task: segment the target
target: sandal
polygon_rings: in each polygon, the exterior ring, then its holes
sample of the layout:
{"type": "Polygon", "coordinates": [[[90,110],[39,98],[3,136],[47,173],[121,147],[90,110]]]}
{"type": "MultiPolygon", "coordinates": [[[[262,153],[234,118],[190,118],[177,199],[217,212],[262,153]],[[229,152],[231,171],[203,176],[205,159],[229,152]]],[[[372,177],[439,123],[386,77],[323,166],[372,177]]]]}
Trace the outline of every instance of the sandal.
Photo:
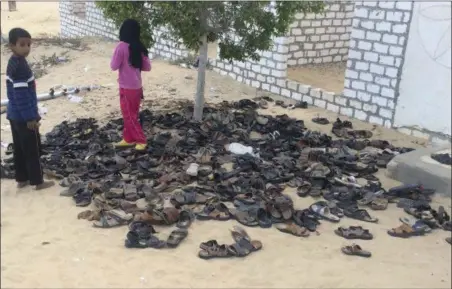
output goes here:
{"type": "Polygon", "coordinates": [[[311,205],[309,208],[312,212],[329,221],[334,222],[339,222],[340,220],[341,219],[337,216],[331,213],[327,203],[323,201],[319,201],[311,205]]]}
{"type": "Polygon", "coordinates": [[[86,186],[85,185],[83,182],[73,182],[68,188],[64,190],[60,193],[60,196],[71,197],[72,197],[77,194],[84,190],[86,186]]]}
{"type": "Polygon", "coordinates": [[[432,228],[430,228],[428,224],[423,220],[419,220],[409,217],[402,217],[398,219],[403,223],[411,227],[415,230],[423,230],[426,232],[431,232],[432,228]]]}
{"type": "Polygon", "coordinates": [[[159,239],[156,236],[152,235],[148,236],[150,237],[142,237],[134,231],[129,231],[127,234],[127,238],[125,241],[125,247],[130,248],[150,248],[159,249],[165,247],[167,244],[163,241],[159,239]]]}
{"type": "Polygon", "coordinates": [[[368,251],[363,250],[360,246],[356,244],[351,244],[353,245],[341,247],[341,250],[344,254],[349,255],[353,255],[363,257],[367,257],[365,258],[371,257],[371,253],[368,251]]]}
{"type": "Polygon", "coordinates": [[[230,219],[231,215],[228,208],[222,203],[219,203],[215,205],[214,204],[210,204],[205,206],[202,212],[197,214],[197,219],[202,220],[212,220],[225,221],[230,219]]]}
{"type": "Polygon", "coordinates": [[[259,223],[257,219],[257,210],[253,208],[245,208],[247,209],[243,209],[231,210],[231,215],[241,224],[250,227],[254,227],[259,225],[259,223]]]}
{"type": "Polygon", "coordinates": [[[350,218],[360,220],[362,221],[375,223],[379,221],[378,220],[377,218],[372,218],[366,210],[362,209],[351,208],[349,209],[345,209],[344,212],[345,216],[349,217],[350,218]]]}
{"type": "Polygon", "coordinates": [[[202,259],[223,258],[227,258],[232,257],[234,256],[233,252],[229,249],[229,246],[225,245],[220,245],[216,246],[208,247],[199,251],[198,256],[202,259]]]}
{"type": "Polygon", "coordinates": [[[80,212],[77,216],[78,219],[85,219],[89,221],[96,221],[100,220],[101,216],[101,215],[100,211],[97,211],[88,210],[80,212]]]}
{"type": "Polygon", "coordinates": [[[279,224],[275,225],[278,230],[284,233],[292,234],[292,235],[300,237],[307,237],[310,235],[308,230],[306,228],[302,227],[299,226],[293,223],[289,223],[291,224],[279,224]]]}
{"type": "Polygon", "coordinates": [[[92,198],[92,194],[85,187],[85,188],[84,188],[80,190],[72,197],[77,207],[85,207],[91,204],[92,198]]]}
{"type": "Polygon", "coordinates": [[[185,229],[177,229],[173,231],[172,231],[166,243],[168,247],[173,248],[177,247],[188,235],[188,231],[185,229]]]}
{"type": "Polygon", "coordinates": [[[156,233],[156,232],[153,226],[150,224],[146,222],[142,221],[132,221],[129,225],[129,231],[131,231],[137,233],[139,236],[144,237],[148,237],[151,235],[156,233]]]}
{"type": "Polygon", "coordinates": [[[125,200],[131,201],[135,201],[139,199],[137,192],[137,187],[134,185],[130,184],[126,184],[125,186],[124,184],[124,192],[125,200]]]}
{"type": "Polygon", "coordinates": [[[200,249],[202,250],[206,250],[206,251],[210,248],[214,248],[220,246],[218,242],[215,240],[210,240],[206,242],[202,242],[200,245],[200,249]]]}
{"type": "Polygon", "coordinates": [[[197,193],[193,191],[182,191],[184,192],[179,192],[174,195],[171,199],[171,203],[178,206],[190,204],[204,203],[207,202],[207,197],[203,195],[197,193]]]}
{"type": "Polygon", "coordinates": [[[366,229],[364,229],[360,226],[350,226],[349,228],[341,227],[340,227],[334,231],[337,235],[347,239],[354,239],[369,240],[373,239],[373,235],[366,229]]]}
{"type": "MultiPolygon", "coordinates": [[[[261,250],[263,246],[262,242],[261,242],[257,240],[250,240],[246,238],[240,238],[240,239],[236,241],[235,245],[238,245],[239,247],[244,249],[250,253],[247,254],[261,250]]],[[[237,246],[232,246],[231,248],[233,252],[237,252],[237,246]]],[[[238,250],[239,252],[241,251],[239,250],[238,250]]]]}
{"type": "Polygon", "coordinates": [[[321,117],[316,117],[312,119],[312,123],[313,122],[317,124],[326,125],[330,123],[328,119],[321,117]]]}
{"type": "Polygon", "coordinates": [[[256,203],[255,197],[253,193],[247,193],[245,194],[240,194],[235,197],[235,201],[236,200],[242,203],[247,205],[251,205],[256,203]]]}
{"type": "Polygon", "coordinates": [[[301,183],[303,184],[297,188],[297,195],[301,197],[307,197],[311,189],[311,185],[310,183],[305,181],[305,182],[301,183]]]}
{"type": "Polygon", "coordinates": [[[188,210],[184,210],[180,212],[179,216],[179,220],[177,224],[176,225],[178,228],[185,229],[189,227],[193,221],[194,220],[194,216],[192,212],[188,210]]]}
{"type": "Polygon", "coordinates": [[[422,228],[417,228],[416,230],[411,226],[408,225],[404,223],[398,227],[387,231],[388,234],[393,237],[406,238],[408,238],[414,236],[420,236],[425,234],[426,230],[422,228]]]}
{"type": "Polygon", "coordinates": [[[258,223],[261,228],[270,228],[272,225],[271,215],[264,209],[263,208],[259,208],[257,211],[256,215],[256,219],[258,223]]]}
{"type": "Polygon", "coordinates": [[[121,226],[126,224],[128,222],[112,214],[109,214],[109,212],[105,212],[100,218],[99,221],[97,221],[93,222],[93,226],[99,228],[109,228],[121,226]]]}
{"type": "Polygon", "coordinates": [[[379,197],[379,198],[374,199],[370,204],[370,208],[374,210],[385,210],[387,208],[388,204],[388,200],[384,198],[379,197]]]}

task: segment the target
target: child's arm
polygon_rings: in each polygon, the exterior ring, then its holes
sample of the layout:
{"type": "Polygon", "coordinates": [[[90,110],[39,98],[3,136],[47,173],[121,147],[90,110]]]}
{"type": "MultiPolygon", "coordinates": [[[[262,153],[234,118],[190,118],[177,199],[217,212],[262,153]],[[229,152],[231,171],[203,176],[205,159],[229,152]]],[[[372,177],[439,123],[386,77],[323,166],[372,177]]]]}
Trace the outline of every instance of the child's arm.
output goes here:
{"type": "Polygon", "coordinates": [[[140,70],[145,71],[151,71],[151,62],[149,58],[149,57],[143,55],[142,58],[142,69],[140,70]]]}
{"type": "Polygon", "coordinates": [[[28,69],[23,69],[25,68],[23,62],[19,67],[19,63],[14,61],[9,61],[7,68],[7,81],[10,81],[8,92],[8,98],[14,99],[17,109],[21,116],[23,120],[27,122],[35,120],[37,121],[41,118],[38,113],[36,91],[34,87],[34,78],[28,69]]]}
{"type": "Polygon", "coordinates": [[[125,46],[120,43],[116,46],[116,47],[111,60],[110,66],[113,71],[115,71],[119,69],[121,67],[123,59],[124,53],[123,55],[123,50],[125,46]]]}

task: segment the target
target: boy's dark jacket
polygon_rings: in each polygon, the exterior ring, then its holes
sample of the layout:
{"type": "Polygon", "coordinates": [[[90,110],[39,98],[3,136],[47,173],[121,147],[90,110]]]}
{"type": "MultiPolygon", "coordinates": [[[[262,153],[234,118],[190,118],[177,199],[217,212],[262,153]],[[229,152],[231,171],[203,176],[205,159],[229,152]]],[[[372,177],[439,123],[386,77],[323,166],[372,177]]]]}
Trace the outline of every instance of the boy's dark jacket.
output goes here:
{"type": "Polygon", "coordinates": [[[26,122],[34,120],[39,121],[40,117],[38,111],[36,89],[34,77],[32,72],[25,58],[16,56],[11,56],[8,63],[6,77],[6,83],[8,100],[7,111],[7,118],[10,120],[22,122],[26,122]]]}

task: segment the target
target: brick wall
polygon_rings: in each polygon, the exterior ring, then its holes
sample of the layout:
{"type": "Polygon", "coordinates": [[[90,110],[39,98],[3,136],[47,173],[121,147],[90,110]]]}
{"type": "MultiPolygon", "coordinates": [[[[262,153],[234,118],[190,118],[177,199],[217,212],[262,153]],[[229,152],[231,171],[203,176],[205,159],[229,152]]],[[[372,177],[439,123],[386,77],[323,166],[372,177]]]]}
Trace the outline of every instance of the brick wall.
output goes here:
{"type": "Polygon", "coordinates": [[[348,103],[351,109],[347,114],[361,120],[392,127],[395,107],[397,100],[399,83],[411,18],[412,8],[412,2],[378,1],[380,2],[355,2],[355,16],[353,22],[344,88],[344,96],[349,99],[348,103]]]}
{"type": "MultiPolygon", "coordinates": [[[[392,127],[399,86],[401,72],[411,18],[412,2],[361,2],[355,2],[348,51],[348,55],[341,55],[341,60],[347,57],[347,67],[343,94],[337,94],[287,79],[287,66],[294,58],[294,41],[301,41],[310,34],[275,38],[273,48],[269,51],[261,52],[262,60],[229,63],[218,59],[210,59],[214,71],[256,88],[264,90],[300,101],[306,101],[310,104],[365,121],[392,127]]],[[[66,37],[101,36],[110,39],[117,39],[118,32],[112,22],[104,19],[100,10],[96,8],[94,2],[86,2],[85,18],[76,16],[71,9],[71,2],[60,2],[61,35],[66,37]]],[[[183,46],[176,47],[175,42],[167,40],[162,35],[165,30],[156,31],[156,45],[151,49],[151,53],[169,59],[175,59],[187,56],[188,52],[183,46]]],[[[341,27],[337,21],[336,34],[328,34],[340,36],[338,41],[344,41],[343,49],[347,49],[345,36],[340,35],[347,35],[347,27],[344,34],[342,29],[352,15],[350,3],[329,3],[328,10],[335,13],[336,19],[345,10],[345,15],[341,22],[341,27]]],[[[331,20],[333,28],[335,19],[328,13],[323,16],[315,16],[315,19],[299,18],[298,23],[309,20],[312,29],[312,21],[331,20]]],[[[317,53],[311,62],[320,61],[317,53]]],[[[308,63],[308,56],[301,63],[308,63]]],[[[296,65],[300,57],[305,55],[298,54],[296,65]]],[[[321,54],[320,46],[320,57],[329,57],[321,54]]]]}
{"type": "Polygon", "coordinates": [[[314,63],[324,63],[344,61],[347,59],[348,51],[348,44],[352,27],[352,21],[354,12],[354,6],[353,2],[329,2],[325,8],[325,13],[321,14],[317,14],[310,13],[305,15],[301,13],[296,15],[296,21],[290,26],[288,43],[289,47],[288,66],[300,65],[314,63]]]}
{"type": "MultiPolygon", "coordinates": [[[[112,21],[104,18],[101,11],[96,6],[94,2],[60,2],[59,7],[60,17],[61,35],[64,37],[100,36],[113,40],[117,40],[119,34],[118,30],[112,21]],[[84,15],[80,13],[84,10],[84,15]]],[[[176,59],[187,56],[188,52],[183,45],[178,45],[173,41],[167,39],[164,35],[166,31],[165,29],[160,29],[155,32],[156,44],[150,49],[151,57],[156,56],[160,56],[169,59],[176,59]]]]}

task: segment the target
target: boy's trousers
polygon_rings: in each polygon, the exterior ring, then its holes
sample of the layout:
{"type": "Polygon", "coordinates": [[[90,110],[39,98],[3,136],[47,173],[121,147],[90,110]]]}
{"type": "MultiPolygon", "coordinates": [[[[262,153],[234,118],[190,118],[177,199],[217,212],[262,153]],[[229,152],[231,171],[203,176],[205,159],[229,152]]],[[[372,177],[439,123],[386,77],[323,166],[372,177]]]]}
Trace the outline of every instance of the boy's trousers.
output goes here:
{"type": "Polygon", "coordinates": [[[40,162],[41,148],[41,144],[40,135],[38,131],[28,129],[26,122],[21,122],[10,120],[10,122],[13,139],[14,152],[13,152],[15,171],[15,178],[17,182],[24,182],[29,181],[30,185],[38,185],[43,183],[43,174],[40,162]]]}

